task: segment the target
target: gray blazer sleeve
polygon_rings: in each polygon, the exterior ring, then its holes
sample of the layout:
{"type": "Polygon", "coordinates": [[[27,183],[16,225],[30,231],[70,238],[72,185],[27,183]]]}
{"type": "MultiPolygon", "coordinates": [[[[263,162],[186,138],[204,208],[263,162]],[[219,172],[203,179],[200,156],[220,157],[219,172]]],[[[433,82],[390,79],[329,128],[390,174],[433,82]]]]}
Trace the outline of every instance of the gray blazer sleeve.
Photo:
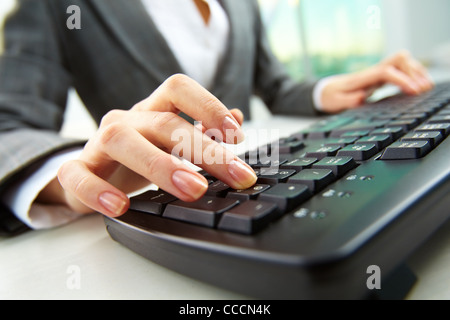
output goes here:
{"type": "Polygon", "coordinates": [[[316,116],[320,114],[314,107],[313,98],[313,91],[316,81],[310,81],[298,82],[292,79],[287,73],[284,67],[274,55],[271,49],[260,14],[258,7],[255,0],[255,15],[257,16],[256,35],[258,40],[255,61],[255,93],[262,98],[273,114],[316,116]]]}
{"type": "Polygon", "coordinates": [[[71,83],[70,73],[64,68],[64,62],[60,54],[60,50],[50,16],[47,12],[46,1],[26,0],[20,0],[20,10],[6,21],[4,32],[4,51],[0,59],[0,193],[7,183],[9,179],[26,167],[48,155],[66,146],[81,143],[61,138],[58,133],[62,124],[68,89],[71,83]]]}

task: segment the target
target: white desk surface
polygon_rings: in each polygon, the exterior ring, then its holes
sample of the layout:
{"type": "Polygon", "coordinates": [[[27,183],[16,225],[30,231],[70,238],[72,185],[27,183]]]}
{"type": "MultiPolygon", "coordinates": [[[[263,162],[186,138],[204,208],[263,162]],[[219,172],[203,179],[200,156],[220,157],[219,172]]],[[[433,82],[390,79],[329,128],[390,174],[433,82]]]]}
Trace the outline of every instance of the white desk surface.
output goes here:
{"type": "MultiPolygon", "coordinates": [[[[33,231],[14,238],[0,239],[0,299],[187,299],[224,300],[231,299],[246,299],[246,297],[180,275],[144,259],[111,239],[107,233],[101,215],[91,215],[59,228],[43,231],[33,231]],[[74,276],[73,269],[79,276],[79,288],[73,288],[70,284],[74,276]]],[[[450,223],[448,223],[409,259],[409,265],[420,279],[407,299],[450,299],[450,223]]],[[[311,122],[289,118],[278,118],[269,122],[271,128],[279,128],[281,137],[298,130],[311,122]]],[[[267,127],[265,121],[250,124],[245,128],[256,128],[267,127]]]]}

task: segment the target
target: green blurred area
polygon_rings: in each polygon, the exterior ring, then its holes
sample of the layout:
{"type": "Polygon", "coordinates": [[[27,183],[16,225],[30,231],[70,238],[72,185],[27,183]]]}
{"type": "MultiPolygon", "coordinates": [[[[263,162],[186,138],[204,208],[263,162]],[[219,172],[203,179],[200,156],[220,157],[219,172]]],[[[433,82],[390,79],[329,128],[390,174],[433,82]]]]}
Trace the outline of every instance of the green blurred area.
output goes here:
{"type": "Polygon", "coordinates": [[[341,73],[353,72],[365,68],[378,62],[383,55],[385,48],[384,41],[381,0],[259,0],[263,19],[274,52],[294,78],[301,80],[310,77],[321,77],[341,73]]]}

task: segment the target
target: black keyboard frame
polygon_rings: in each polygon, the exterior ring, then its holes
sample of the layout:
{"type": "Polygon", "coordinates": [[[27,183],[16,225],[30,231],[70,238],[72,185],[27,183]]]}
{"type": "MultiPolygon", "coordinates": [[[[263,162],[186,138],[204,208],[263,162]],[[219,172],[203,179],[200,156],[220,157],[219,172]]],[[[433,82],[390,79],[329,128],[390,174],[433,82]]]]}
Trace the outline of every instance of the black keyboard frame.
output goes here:
{"type": "MultiPolygon", "coordinates": [[[[274,222],[260,232],[253,235],[242,235],[163,218],[131,210],[118,219],[105,218],[107,229],[112,238],[141,255],[161,265],[188,276],[253,298],[270,299],[363,299],[376,295],[383,296],[383,288],[389,287],[389,276],[401,267],[409,256],[450,217],[450,165],[450,139],[448,138],[424,158],[413,160],[380,161],[381,152],[329,186],[338,191],[351,190],[351,198],[323,197],[322,191],[299,207],[310,211],[324,210],[327,214],[326,219],[313,219],[308,215],[302,218],[296,217],[297,208],[274,222]],[[367,269],[373,265],[379,266],[382,273],[382,290],[369,290],[366,283],[369,276],[367,269]],[[346,179],[351,176],[357,179],[346,179]]],[[[401,294],[406,294],[410,286],[410,281],[401,294]]],[[[322,139],[316,139],[314,143],[321,144],[322,139]]]]}

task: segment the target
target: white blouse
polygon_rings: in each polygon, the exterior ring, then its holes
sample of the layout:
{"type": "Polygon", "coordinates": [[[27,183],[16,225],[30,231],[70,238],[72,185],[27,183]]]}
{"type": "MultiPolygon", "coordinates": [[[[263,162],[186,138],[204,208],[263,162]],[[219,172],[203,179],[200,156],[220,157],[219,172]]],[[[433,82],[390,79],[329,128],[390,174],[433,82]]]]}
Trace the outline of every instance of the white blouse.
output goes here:
{"type": "Polygon", "coordinates": [[[224,10],[217,0],[203,0],[209,5],[210,13],[210,17],[208,23],[205,22],[193,0],[142,0],[142,2],[179,63],[184,73],[198,82],[207,89],[211,88],[219,65],[224,56],[227,46],[230,26],[227,16],[224,10]]]}

